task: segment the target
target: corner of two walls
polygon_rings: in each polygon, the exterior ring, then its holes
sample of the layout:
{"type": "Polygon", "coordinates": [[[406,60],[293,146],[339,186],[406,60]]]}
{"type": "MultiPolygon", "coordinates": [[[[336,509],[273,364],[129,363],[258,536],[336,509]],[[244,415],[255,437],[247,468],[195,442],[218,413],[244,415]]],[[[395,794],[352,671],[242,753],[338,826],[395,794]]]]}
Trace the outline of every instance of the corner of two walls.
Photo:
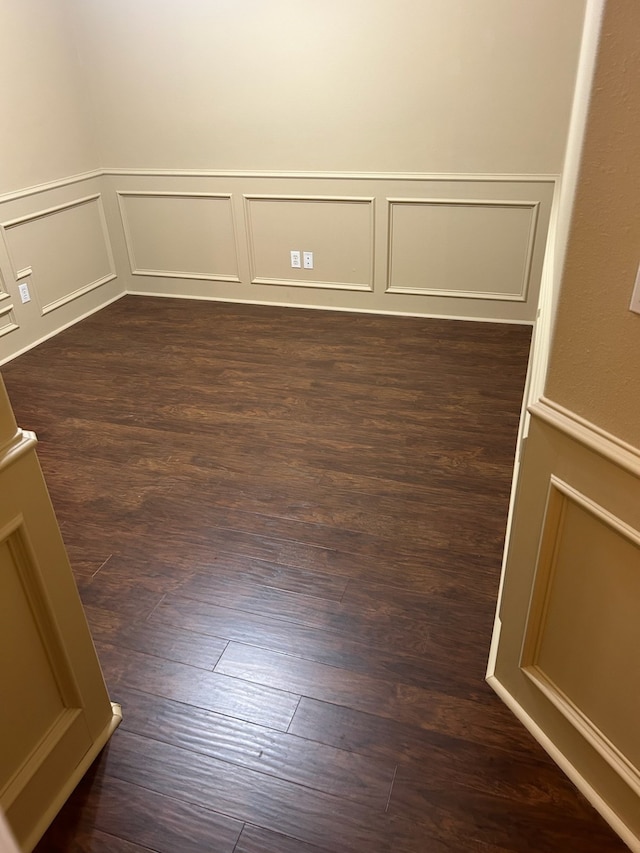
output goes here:
{"type": "Polygon", "coordinates": [[[466,0],[439,0],[424,4],[372,0],[347,4],[333,0],[315,8],[289,0],[263,4],[168,3],[84,0],[6,2],[0,32],[0,68],[8,79],[2,113],[5,125],[22,129],[0,139],[0,192],[0,259],[0,358],[2,362],[126,292],[337,309],[529,323],[535,318],[556,175],[561,167],[585,0],[538,0],[526,15],[499,0],[473,9],[466,0]],[[290,250],[314,252],[314,269],[290,267],[290,250]],[[24,40],[36,46],[34,63],[20,65],[24,40]],[[19,300],[18,283],[27,279],[34,298],[24,306],[19,300]]]}
{"type": "Polygon", "coordinates": [[[534,320],[555,182],[546,176],[458,176],[262,173],[204,173],[109,170],[92,172],[0,197],[0,363],[9,359],[126,293],[361,311],[518,322],[534,320]],[[290,250],[313,251],[314,269],[291,269],[290,250]],[[17,287],[25,283],[32,299],[23,305],[17,287]]]}
{"type": "Polygon", "coordinates": [[[123,295],[124,291],[118,275],[105,211],[102,174],[97,171],[0,196],[0,365],[123,295]],[[27,285],[30,301],[22,302],[19,286],[27,285]]]}
{"type": "Polygon", "coordinates": [[[119,268],[126,270],[128,292],[345,310],[525,322],[534,318],[554,184],[553,178],[361,174],[261,173],[112,172],[105,177],[109,193],[117,198],[120,236],[125,240],[119,268]],[[313,252],[313,269],[291,269],[290,251],[313,252]]]}

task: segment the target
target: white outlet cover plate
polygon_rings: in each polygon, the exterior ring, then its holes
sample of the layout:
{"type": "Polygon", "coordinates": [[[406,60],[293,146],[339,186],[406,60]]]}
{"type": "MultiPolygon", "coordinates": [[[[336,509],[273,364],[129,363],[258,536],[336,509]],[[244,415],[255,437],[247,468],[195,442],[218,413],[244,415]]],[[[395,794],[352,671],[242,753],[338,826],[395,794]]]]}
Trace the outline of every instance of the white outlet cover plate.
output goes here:
{"type": "Polygon", "coordinates": [[[31,301],[28,284],[24,282],[18,285],[19,292],[21,300],[23,304],[27,303],[31,301]]]}

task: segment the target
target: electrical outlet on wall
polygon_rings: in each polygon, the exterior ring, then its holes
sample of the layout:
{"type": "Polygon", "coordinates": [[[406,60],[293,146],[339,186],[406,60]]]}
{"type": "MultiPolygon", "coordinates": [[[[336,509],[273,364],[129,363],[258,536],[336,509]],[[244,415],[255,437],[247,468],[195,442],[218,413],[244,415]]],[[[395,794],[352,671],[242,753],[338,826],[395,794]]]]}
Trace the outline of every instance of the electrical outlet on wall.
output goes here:
{"type": "Polygon", "coordinates": [[[309,251],[303,251],[303,267],[306,269],[313,269],[314,265],[313,256],[313,252],[309,251]]]}
{"type": "Polygon", "coordinates": [[[299,250],[291,250],[290,254],[291,262],[291,268],[301,268],[301,254],[299,250]]]}
{"type": "Polygon", "coordinates": [[[31,300],[28,284],[27,282],[19,282],[18,287],[19,293],[22,304],[30,302],[31,300]]]}

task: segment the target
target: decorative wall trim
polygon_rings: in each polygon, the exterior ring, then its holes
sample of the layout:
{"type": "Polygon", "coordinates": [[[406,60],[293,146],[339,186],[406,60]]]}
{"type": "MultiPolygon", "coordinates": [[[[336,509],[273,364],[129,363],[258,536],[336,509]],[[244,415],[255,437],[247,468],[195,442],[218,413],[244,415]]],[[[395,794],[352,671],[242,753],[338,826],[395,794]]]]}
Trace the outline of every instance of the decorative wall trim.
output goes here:
{"type": "Polygon", "coordinates": [[[387,293],[409,294],[424,296],[438,296],[520,302],[526,302],[529,288],[540,202],[534,201],[518,200],[435,198],[389,198],[386,199],[388,204],[387,265],[387,293]],[[393,274],[393,252],[394,208],[404,205],[411,206],[432,206],[504,208],[531,210],[531,218],[520,288],[512,293],[431,288],[416,288],[391,285],[393,274]]]}
{"type": "Polygon", "coordinates": [[[373,204],[376,198],[369,196],[331,195],[289,194],[265,194],[252,193],[243,195],[244,201],[282,201],[305,202],[351,203],[362,204],[373,204]]]}
{"type": "Polygon", "coordinates": [[[571,501],[636,547],[640,549],[640,533],[604,508],[556,476],[551,474],[549,491],[542,529],[539,551],[520,660],[521,669],[580,734],[585,738],[636,793],[640,796],[640,770],[615,745],[600,729],[545,672],[539,664],[539,659],[557,567],[558,551],[563,532],[567,502],[571,501]]]}
{"type": "Polygon", "coordinates": [[[404,181],[489,182],[543,183],[556,182],[559,178],[559,174],[495,173],[444,173],[410,172],[345,172],[254,170],[199,170],[177,169],[132,169],[108,167],[101,170],[98,175],[122,177],[174,177],[197,178],[258,178],[327,180],[404,181]]]}
{"type": "Polygon", "coordinates": [[[306,288],[372,292],[374,288],[375,224],[375,197],[368,196],[293,194],[266,194],[250,193],[243,196],[251,284],[301,287],[306,288]],[[369,206],[369,274],[367,283],[348,283],[313,279],[275,278],[256,275],[256,256],[254,228],[251,210],[252,201],[258,203],[263,201],[303,203],[353,204],[369,206]]]}
{"type": "Polygon", "coordinates": [[[0,448],[0,471],[4,470],[20,458],[37,444],[37,439],[35,433],[18,428],[15,434],[9,442],[0,448]]]}
{"type": "Polygon", "coordinates": [[[547,753],[611,827],[622,839],[633,853],[640,853],[640,840],[619,817],[606,800],[587,780],[562,750],[546,733],[543,729],[509,690],[505,687],[497,676],[493,674],[487,677],[488,684],[547,753]]]}
{"type": "Polygon", "coordinates": [[[19,325],[16,321],[13,304],[10,304],[0,309],[0,337],[1,337],[19,328],[19,325]],[[3,318],[7,321],[2,325],[3,318]]]}
{"type": "Polygon", "coordinates": [[[0,205],[38,194],[49,192],[76,184],[108,176],[123,177],[247,178],[261,178],[326,180],[331,179],[339,180],[370,181],[374,180],[389,181],[504,182],[540,183],[557,182],[560,177],[559,173],[538,174],[518,173],[478,173],[412,172],[346,172],[254,170],[207,170],[171,169],[133,169],[113,167],[105,167],[30,186],[25,188],[0,194],[0,205]]]}
{"type": "Polygon", "coordinates": [[[141,296],[150,296],[156,298],[176,298],[203,301],[217,301],[226,303],[284,307],[308,310],[334,311],[344,313],[355,313],[370,314],[382,316],[403,316],[415,318],[435,319],[498,324],[502,324],[532,326],[534,321],[499,318],[478,317],[459,315],[450,315],[422,312],[393,311],[370,308],[363,308],[323,305],[302,304],[297,302],[250,299],[173,293],[158,291],[137,291],[129,288],[126,295],[141,296]]]}
{"type": "Polygon", "coordinates": [[[82,320],[101,310],[109,305],[125,296],[126,292],[120,292],[109,299],[75,317],[71,320],[58,326],[28,343],[9,355],[0,360],[0,369],[4,363],[6,364],[45,341],[50,339],[66,329],[71,327],[82,320]]]}
{"type": "Polygon", "coordinates": [[[16,226],[54,214],[70,208],[76,207],[90,202],[99,200],[101,197],[101,193],[95,193],[87,196],[34,212],[1,223],[2,230],[8,230],[16,226]]]}
{"type": "Polygon", "coordinates": [[[6,290],[4,280],[0,270],[0,302],[10,298],[10,293],[6,290]]]}
{"type": "MultiPolygon", "coordinates": [[[[133,239],[123,198],[129,197],[148,198],[205,198],[227,200],[231,206],[232,197],[230,193],[192,192],[166,191],[137,191],[120,190],[116,192],[131,274],[142,276],[240,283],[239,275],[221,275],[209,273],[198,273],[176,270],[158,270],[138,267],[133,246],[133,239]]],[[[236,265],[238,270],[238,240],[234,221],[232,216],[232,220],[236,265]]]]}
{"type": "Polygon", "coordinates": [[[59,299],[47,304],[42,307],[42,314],[43,316],[94,290],[107,283],[113,280],[117,277],[114,272],[98,279],[64,296],[59,299]]]}
{"type": "MultiPolygon", "coordinates": [[[[29,238],[8,231],[17,267],[34,263],[31,306],[16,305],[13,288],[0,287],[0,305],[12,303],[15,323],[7,324],[4,336],[0,334],[0,363],[9,360],[126,293],[279,305],[389,315],[528,324],[533,322],[535,290],[545,242],[544,229],[553,188],[559,183],[557,174],[316,171],[106,168],[81,173],[0,195],[0,220],[5,226],[28,220],[74,203],[73,197],[100,193],[111,238],[106,245],[118,268],[107,262],[93,215],[77,219],[79,228],[87,229],[96,252],[94,265],[88,265],[90,254],[70,251],[66,239],[71,230],[53,224],[64,243],[72,278],[64,278],[62,261],[50,280],[28,255],[29,238]],[[541,206],[531,277],[531,289],[527,302],[505,300],[432,295],[426,300],[424,293],[386,293],[387,250],[386,197],[424,196],[539,199],[541,206]],[[320,246],[299,247],[316,251],[316,272],[306,271],[292,280],[287,269],[261,267],[251,273],[243,193],[258,195],[264,192],[283,196],[345,198],[374,197],[376,211],[372,237],[374,264],[370,278],[365,264],[364,217],[355,216],[359,245],[359,265],[354,274],[338,251],[320,255],[329,264],[325,272],[318,262],[320,246]],[[144,243],[132,242],[143,265],[170,269],[136,269],[129,273],[131,234],[122,231],[120,207],[128,194],[162,197],[227,197],[232,205],[231,221],[236,241],[237,269],[232,263],[231,236],[225,238],[230,251],[211,255],[221,261],[206,265],[207,253],[201,238],[196,241],[202,249],[189,266],[177,250],[160,252],[154,264],[152,221],[145,227],[145,216],[136,203],[131,220],[134,239],[140,230],[144,243]],[[234,274],[216,277],[206,270],[234,274]],[[68,287],[84,286],[71,293],[63,293],[68,287]]],[[[26,270],[15,270],[1,245],[0,265],[7,283],[16,275],[27,279],[26,270]]],[[[520,230],[514,227],[519,246],[523,245],[524,221],[520,230]]],[[[477,285],[487,292],[492,289],[489,281],[477,285]]],[[[216,207],[214,221],[224,214],[216,207]]],[[[225,235],[231,231],[224,216],[225,235]]],[[[0,224],[0,239],[7,235],[0,224]]],[[[0,313],[0,323],[10,315],[0,313]]],[[[256,237],[261,252],[264,244],[256,237]]]]}
{"type": "Polygon", "coordinates": [[[44,192],[48,192],[75,184],[94,179],[100,179],[104,174],[104,170],[100,169],[96,169],[88,172],[80,173],[60,179],[47,182],[11,192],[0,194],[0,205],[44,192]]]}
{"type": "MultiPolygon", "coordinates": [[[[285,279],[272,278],[255,276],[251,278],[251,284],[258,285],[264,285],[294,287],[326,290],[372,292],[374,288],[370,285],[365,285],[354,283],[343,283],[319,280],[285,279]]],[[[275,304],[270,301],[263,304],[275,304]]],[[[317,306],[325,310],[325,306],[317,306]]],[[[314,307],[312,306],[298,306],[301,307],[314,307]]]]}
{"type": "Polygon", "coordinates": [[[608,432],[557,403],[543,396],[539,401],[530,406],[528,410],[531,415],[539,418],[546,423],[579,442],[635,476],[640,477],[640,449],[623,441],[616,436],[608,432]]]}
{"type": "Polygon", "coordinates": [[[103,205],[101,193],[96,193],[87,196],[27,214],[7,221],[0,224],[0,228],[3,234],[12,271],[16,281],[31,273],[31,268],[17,270],[11,254],[6,237],[6,232],[23,224],[54,215],[60,212],[96,202],[103,240],[108,261],[109,272],[103,276],[49,303],[44,304],[40,310],[43,316],[112,280],[117,278],[114,258],[103,205]]]}
{"type": "Polygon", "coordinates": [[[111,702],[112,715],[104,729],[93,742],[90,749],[84,755],[72,774],[64,781],[48,808],[37,821],[25,841],[25,849],[31,850],[35,847],[62,807],[109,740],[111,736],[122,721],[122,710],[119,704],[111,702]]]}
{"type": "Polygon", "coordinates": [[[35,748],[0,793],[4,809],[8,810],[59,742],[82,715],[82,702],[79,688],[53,613],[53,609],[46,590],[46,585],[34,550],[31,544],[23,515],[18,514],[0,530],[0,542],[7,545],[24,593],[41,644],[49,661],[53,678],[59,694],[60,711],[44,738],[35,748]]]}

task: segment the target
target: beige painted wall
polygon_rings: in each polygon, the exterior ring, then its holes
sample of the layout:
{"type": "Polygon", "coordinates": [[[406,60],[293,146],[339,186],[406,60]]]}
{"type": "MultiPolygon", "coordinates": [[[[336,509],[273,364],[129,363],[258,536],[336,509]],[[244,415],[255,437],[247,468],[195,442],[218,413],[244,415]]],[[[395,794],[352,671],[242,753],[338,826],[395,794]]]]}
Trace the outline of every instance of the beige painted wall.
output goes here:
{"type": "Polygon", "coordinates": [[[82,83],[84,74],[76,52],[66,0],[3,0],[0,4],[0,77],[1,82],[0,111],[0,194],[98,168],[98,154],[91,135],[82,83]]]}
{"type": "Polygon", "coordinates": [[[109,0],[7,0],[0,4],[0,69],[4,72],[0,140],[0,363],[127,291],[319,307],[530,322],[535,315],[553,183],[540,177],[561,171],[585,0],[427,0],[327,0],[320,2],[238,0],[109,0]],[[314,251],[315,273],[291,274],[290,249],[314,251]],[[60,186],[46,184],[104,167],[113,173],[60,186]],[[34,298],[22,306],[17,286],[26,279],[34,298]],[[271,204],[248,200],[265,191],[280,198],[271,204]],[[272,182],[249,174],[262,170],[280,173],[272,182]],[[423,173],[447,173],[451,180],[423,180],[423,173]],[[514,181],[495,180],[495,175],[514,174],[514,181]],[[221,173],[191,176],[179,170],[221,173]],[[268,210],[268,228],[256,214],[268,210]],[[431,250],[422,238],[426,230],[432,235],[431,250]]]}
{"type": "Polygon", "coordinates": [[[194,169],[555,173],[561,170],[584,10],[584,0],[321,0],[214,0],[109,0],[73,0],[93,97],[94,116],[103,167],[194,169]]]}
{"type": "Polygon", "coordinates": [[[0,100],[0,363],[121,295],[124,289],[115,276],[115,268],[103,208],[98,150],[94,143],[88,109],[89,98],[83,66],[76,49],[73,12],[66,0],[1,0],[0,5],[0,73],[2,81],[0,100]],[[27,283],[32,301],[22,304],[17,286],[27,283]],[[95,175],[87,180],[68,180],[76,175],[95,175]]]}
{"type": "Polygon", "coordinates": [[[640,257],[640,4],[635,0],[609,1],[603,25],[603,41],[597,69],[571,237],[569,243],[546,395],[556,402],[640,449],[640,316],[627,310],[640,257]]]}

